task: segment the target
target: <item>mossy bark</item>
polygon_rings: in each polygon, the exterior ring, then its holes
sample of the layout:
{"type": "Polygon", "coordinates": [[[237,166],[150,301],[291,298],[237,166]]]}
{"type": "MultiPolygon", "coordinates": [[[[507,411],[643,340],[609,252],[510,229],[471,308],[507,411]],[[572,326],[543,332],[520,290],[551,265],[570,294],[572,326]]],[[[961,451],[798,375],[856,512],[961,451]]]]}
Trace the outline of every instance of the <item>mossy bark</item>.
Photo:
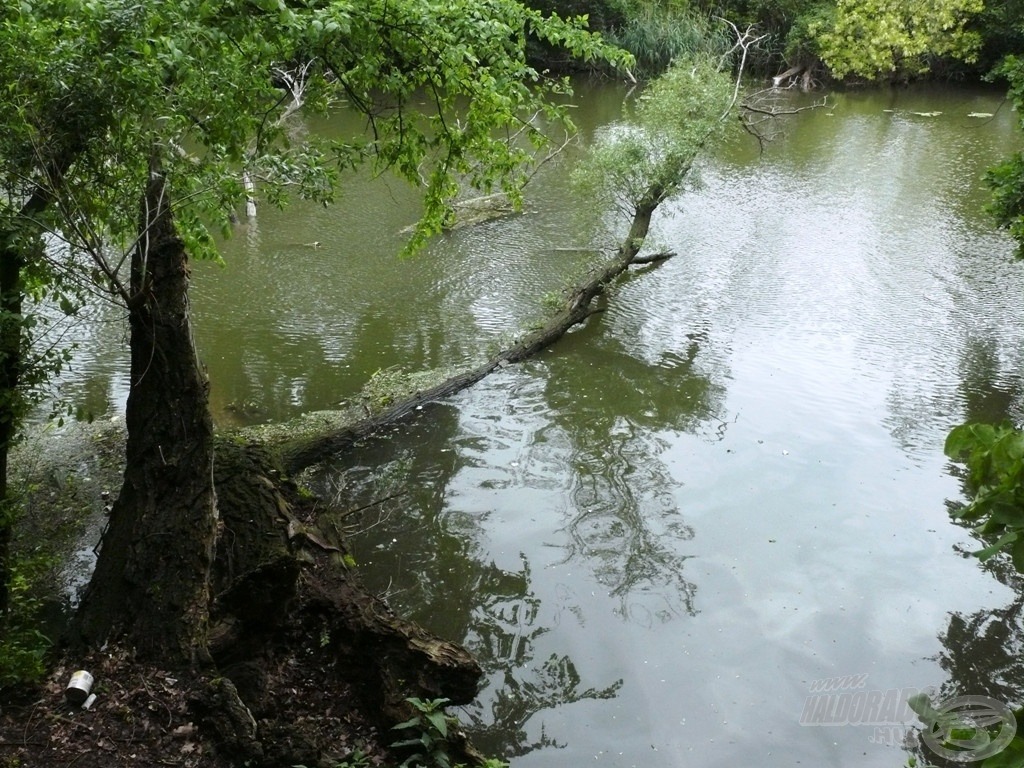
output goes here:
{"type": "MultiPolygon", "coordinates": [[[[265,680],[282,655],[293,652],[291,637],[316,638],[307,652],[316,656],[303,662],[325,671],[346,669],[346,681],[361,699],[361,710],[377,720],[382,731],[407,716],[405,698],[447,698],[457,705],[472,702],[482,673],[475,659],[462,647],[434,636],[394,614],[384,602],[368,592],[346,562],[346,543],[331,532],[318,529],[316,522],[317,500],[307,498],[285,475],[273,454],[262,447],[224,438],[217,443],[215,470],[221,525],[212,582],[210,650],[217,667],[235,686],[210,691],[203,701],[218,702],[233,691],[254,713],[274,708],[266,701],[265,680]]],[[[273,751],[262,735],[253,736],[249,745],[242,745],[238,716],[213,719],[226,729],[222,737],[239,756],[248,759],[273,751]]]]}
{"type": "Polygon", "coordinates": [[[294,474],[346,449],[384,426],[409,416],[426,404],[452,395],[471,386],[496,370],[528,359],[556,342],[575,326],[585,321],[596,312],[595,302],[612,284],[632,267],[650,265],[672,257],[670,252],[643,257],[639,256],[649,230],[653,213],[665,197],[659,190],[654,187],[638,207],[626,238],[608,263],[594,269],[567,293],[558,308],[539,326],[478,365],[454,373],[438,383],[413,392],[374,410],[372,403],[342,411],[317,412],[269,429],[260,427],[238,432],[240,438],[259,442],[276,455],[287,472],[294,474]]]}

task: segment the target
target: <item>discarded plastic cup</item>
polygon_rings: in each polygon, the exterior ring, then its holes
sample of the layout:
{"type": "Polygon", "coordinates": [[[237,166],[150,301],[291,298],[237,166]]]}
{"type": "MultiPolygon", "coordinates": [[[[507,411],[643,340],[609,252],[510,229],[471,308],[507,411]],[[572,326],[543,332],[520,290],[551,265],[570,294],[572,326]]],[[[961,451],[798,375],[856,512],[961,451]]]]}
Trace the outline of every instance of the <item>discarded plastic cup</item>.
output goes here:
{"type": "Polygon", "coordinates": [[[65,692],[68,702],[74,705],[79,706],[83,704],[89,696],[94,680],[93,675],[84,670],[78,670],[73,673],[65,692]]]}

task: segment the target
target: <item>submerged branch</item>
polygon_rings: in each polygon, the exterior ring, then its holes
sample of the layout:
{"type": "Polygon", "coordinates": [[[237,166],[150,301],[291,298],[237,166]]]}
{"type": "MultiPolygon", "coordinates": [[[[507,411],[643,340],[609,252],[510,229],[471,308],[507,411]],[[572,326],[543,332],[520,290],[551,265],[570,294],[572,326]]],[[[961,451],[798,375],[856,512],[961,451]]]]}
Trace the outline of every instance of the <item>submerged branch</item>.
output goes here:
{"type": "MultiPolygon", "coordinates": [[[[496,370],[524,361],[553,344],[574,327],[598,311],[593,304],[614,281],[633,266],[654,264],[671,257],[672,253],[659,253],[644,257],[637,256],[643,238],[629,237],[616,252],[616,256],[607,264],[594,270],[582,281],[568,291],[562,304],[541,326],[527,333],[477,366],[458,371],[431,385],[411,389],[394,398],[383,397],[349,406],[346,410],[315,412],[283,424],[249,428],[241,431],[238,436],[250,442],[263,445],[277,455],[286,472],[295,474],[344,450],[358,441],[436,401],[450,396],[475,384],[496,370]]],[[[652,211],[638,213],[630,234],[646,233],[652,211]]]]}

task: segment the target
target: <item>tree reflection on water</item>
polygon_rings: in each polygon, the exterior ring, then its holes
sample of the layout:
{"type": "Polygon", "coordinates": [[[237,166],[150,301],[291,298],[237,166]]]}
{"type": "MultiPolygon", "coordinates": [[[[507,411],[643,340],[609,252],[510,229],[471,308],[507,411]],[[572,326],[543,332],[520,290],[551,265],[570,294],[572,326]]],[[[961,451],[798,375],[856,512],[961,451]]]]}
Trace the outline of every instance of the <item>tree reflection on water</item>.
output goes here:
{"type": "MultiPolygon", "coordinates": [[[[541,375],[520,371],[484,386],[485,410],[440,404],[425,409],[424,417],[364,444],[323,472],[317,490],[333,489],[341,508],[356,509],[400,491],[402,495],[362,515],[354,542],[355,556],[370,587],[387,595],[394,608],[444,637],[462,641],[483,665],[487,682],[476,703],[463,711],[475,742],[486,752],[512,758],[543,747],[564,747],[544,726],[543,715],[577,702],[615,698],[624,680],[589,680],[552,634],[552,608],[537,592],[528,545],[519,556],[519,567],[497,562],[485,529],[491,514],[510,515],[548,536],[559,528],[558,508],[562,506],[563,562],[585,562],[614,599],[615,611],[630,621],[651,625],[695,612],[696,586],[686,577],[687,544],[695,535],[676,502],[679,488],[668,459],[672,438],[682,432],[706,440],[721,439],[725,426],[718,417],[725,388],[702,372],[698,357],[709,340],[707,331],[681,335],[679,347],[644,358],[606,330],[587,327],[569,337],[566,348],[540,362],[541,375]],[[551,508],[531,514],[523,493],[551,508]]],[[[570,599],[565,607],[582,622],[582,605],[570,599]]]]}
{"type": "Polygon", "coordinates": [[[611,333],[588,339],[570,354],[551,360],[547,391],[552,417],[571,442],[571,470],[565,561],[584,559],[591,563],[597,578],[617,600],[622,617],[648,625],[682,614],[695,614],[696,586],[686,577],[685,566],[690,557],[682,551],[682,545],[693,538],[694,530],[684,519],[676,501],[679,484],[665,460],[670,445],[664,436],[666,430],[698,434],[710,440],[720,439],[723,430],[712,428],[725,390],[700,371],[695,363],[708,332],[688,333],[682,351],[661,352],[654,363],[630,353],[611,333]]]}
{"type": "Polygon", "coordinates": [[[539,748],[564,747],[541,726],[539,736],[531,739],[525,726],[528,722],[542,712],[589,699],[610,699],[616,696],[623,683],[622,678],[602,688],[584,686],[582,678],[571,658],[564,654],[552,654],[539,663],[535,657],[537,641],[550,630],[537,622],[540,602],[530,588],[531,577],[529,564],[523,556],[523,570],[518,574],[504,574],[508,587],[518,580],[518,588],[501,593],[497,590],[485,592],[466,645],[482,663],[489,682],[475,704],[465,710],[473,725],[471,730],[475,742],[485,750],[507,758],[521,756],[539,748]]]}
{"type": "Polygon", "coordinates": [[[372,513],[364,513],[352,545],[369,587],[386,596],[394,608],[444,637],[460,641],[476,656],[485,672],[486,685],[475,703],[463,711],[475,744],[487,753],[513,758],[542,747],[563,747],[541,727],[539,736],[530,738],[525,725],[539,713],[584,700],[614,698],[624,682],[620,679],[599,687],[587,685],[568,654],[554,653],[538,660],[537,642],[550,630],[540,620],[541,599],[533,592],[531,567],[523,554],[519,571],[499,568],[481,545],[480,519],[446,508],[446,490],[451,479],[467,462],[449,447],[457,422],[455,408],[439,407],[421,422],[404,427],[402,436],[367,441],[355,452],[325,468],[311,483],[323,495],[332,496],[340,509],[356,509],[393,494],[398,488],[404,492],[372,513]]]}

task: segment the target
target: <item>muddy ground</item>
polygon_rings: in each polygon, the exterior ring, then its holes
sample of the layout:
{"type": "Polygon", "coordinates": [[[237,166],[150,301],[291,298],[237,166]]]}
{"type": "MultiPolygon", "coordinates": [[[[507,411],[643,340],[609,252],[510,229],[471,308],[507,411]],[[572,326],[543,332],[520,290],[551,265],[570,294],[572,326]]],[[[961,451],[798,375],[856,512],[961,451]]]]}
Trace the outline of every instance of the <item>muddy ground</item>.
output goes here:
{"type": "MultiPolygon", "coordinates": [[[[282,573],[294,581],[279,602],[269,601],[253,616],[235,609],[230,589],[211,613],[212,664],[189,674],[142,663],[121,647],[84,652],[57,647],[50,653],[47,675],[37,685],[0,690],[0,768],[33,767],[115,768],[119,766],[296,766],[319,767],[397,765],[409,754],[396,753],[388,745],[416,734],[392,730],[392,725],[413,715],[403,697],[446,698],[465,704],[475,695],[479,668],[460,647],[432,637],[393,614],[384,602],[364,592],[356,572],[344,565],[344,542],[315,536],[315,503],[288,482],[278,482],[269,510],[286,510],[286,518],[267,519],[267,526],[276,526],[289,557],[271,561],[243,586],[251,594],[273,592],[282,573]],[[75,669],[87,669],[94,677],[95,701],[88,710],[68,702],[64,689],[75,669]]],[[[23,555],[34,553],[53,564],[42,583],[48,602],[45,631],[56,637],[72,608],[76,589],[87,581],[110,501],[119,488],[124,425],[117,421],[40,430],[21,445],[14,463],[17,484],[25,491],[26,513],[18,526],[16,548],[23,555]]],[[[242,475],[237,464],[223,484],[227,496],[270,485],[242,475]]],[[[454,762],[479,763],[481,759],[459,734],[447,750],[454,762]]],[[[245,514],[250,517],[255,501],[248,502],[245,514]]]]}

